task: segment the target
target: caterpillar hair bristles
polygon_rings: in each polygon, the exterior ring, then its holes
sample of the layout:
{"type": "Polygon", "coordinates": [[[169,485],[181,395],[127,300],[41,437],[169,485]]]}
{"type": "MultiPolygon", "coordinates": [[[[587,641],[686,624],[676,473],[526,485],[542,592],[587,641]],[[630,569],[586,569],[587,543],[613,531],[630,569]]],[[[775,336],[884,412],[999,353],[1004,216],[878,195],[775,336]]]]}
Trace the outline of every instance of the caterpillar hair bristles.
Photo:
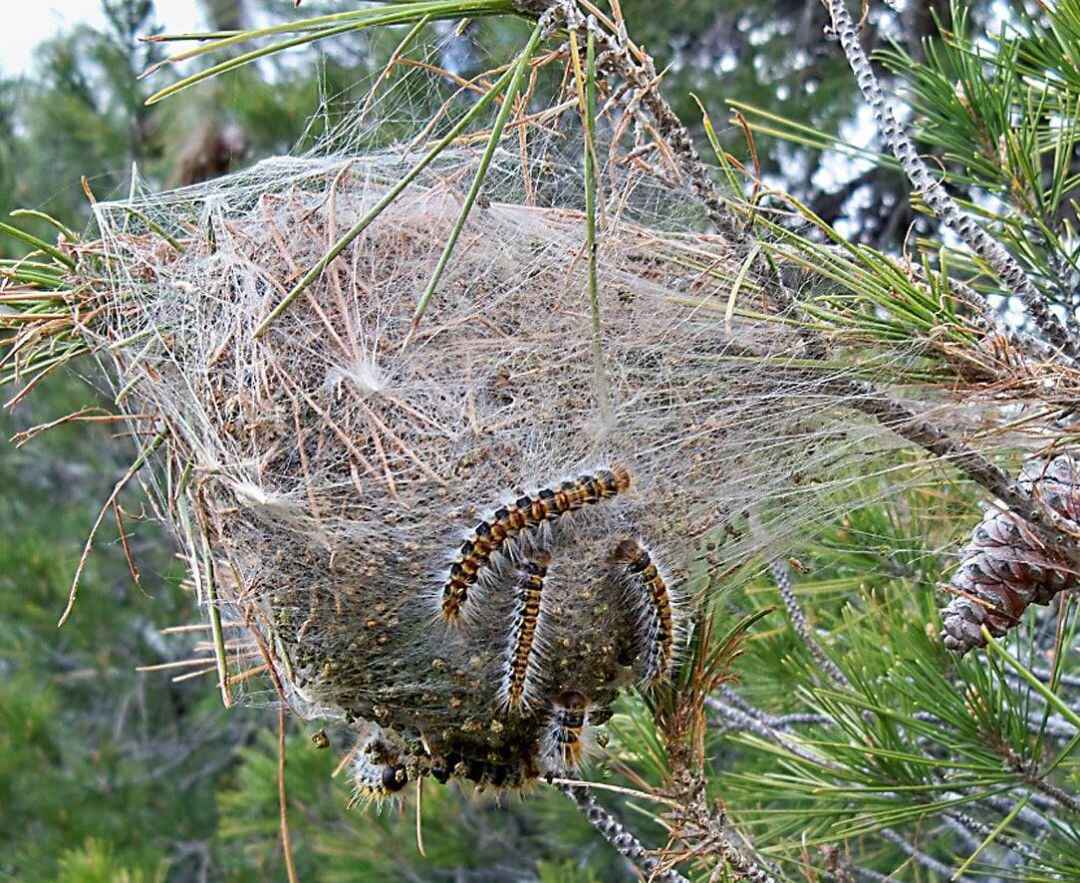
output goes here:
{"type": "Polygon", "coordinates": [[[629,489],[631,482],[630,471],[620,463],[608,469],[602,469],[517,498],[514,502],[500,507],[488,518],[481,520],[461,544],[456,560],[451,564],[443,591],[441,607],[442,616],[452,625],[458,622],[472,590],[495,555],[502,552],[508,543],[527,531],[535,533],[567,514],[611,498],[629,489]]]}
{"type": "Polygon", "coordinates": [[[507,645],[500,691],[500,700],[510,712],[514,712],[531,707],[536,698],[536,688],[541,678],[539,671],[542,656],[541,637],[543,610],[543,588],[552,556],[544,551],[538,551],[522,564],[519,577],[516,581],[513,615],[507,645]]]}
{"type": "MultiPolygon", "coordinates": [[[[470,588],[468,596],[471,603],[460,606],[453,617],[446,616],[445,599],[443,582],[447,571],[441,567],[430,571],[421,596],[425,605],[425,611],[431,611],[427,623],[450,638],[459,633],[466,633],[481,625],[488,613],[487,603],[476,603],[503,596],[514,584],[521,565],[533,549],[520,542],[516,542],[512,545],[508,544],[495,554],[470,588]]],[[[449,561],[444,567],[450,567],[454,562],[449,561]]]]}
{"type": "Polygon", "coordinates": [[[586,697],[575,691],[563,691],[557,696],[552,704],[546,726],[547,730],[544,741],[544,761],[549,770],[555,772],[567,772],[576,769],[584,760],[586,752],[586,732],[591,704],[586,697]]]}
{"type": "Polygon", "coordinates": [[[641,632],[641,660],[639,680],[646,687],[656,686],[669,676],[674,661],[676,638],[675,614],[667,582],[661,574],[649,552],[635,539],[626,538],[617,545],[613,553],[613,560],[624,572],[623,580],[632,596],[632,600],[639,612],[639,628],[641,632]]]}
{"type": "Polygon", "coordinates": [[[354,788],[353,804],[360,800],[380,801],[396,797],[409,781],[405,766],[398,761],[380,735],[376,730],[359,747],[354,756],[352,769],[354,788]]]}

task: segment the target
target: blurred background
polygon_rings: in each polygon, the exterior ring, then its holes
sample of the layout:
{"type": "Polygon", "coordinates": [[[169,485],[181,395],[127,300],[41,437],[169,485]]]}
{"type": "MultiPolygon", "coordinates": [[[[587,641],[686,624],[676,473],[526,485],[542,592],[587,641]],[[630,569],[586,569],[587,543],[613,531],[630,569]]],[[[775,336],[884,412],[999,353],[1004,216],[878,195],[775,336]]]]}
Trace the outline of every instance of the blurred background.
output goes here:
{"type": "MultiPolygon", "coordinates": [[[[0,878],[45,881],[175,881],[283,879],[278,833],[276,711],[267,704],[224,710],[210,678],[184,667],[199,633],[173,628],[199,622],[171,547],[132,492],[124,497],[128,544],[139,567],[138,581],[129,570],[115,525],[100,533],[72,618],[62,630],[56,628],[84,542],[102,503],[130,460],[130,449],[103,423],[61,427],[24,446],[0,442],[0,878]]],[[[206,180],[272,155],[306,148],[319,130],[306,125],[320,103],[346,111],[402,35],[385,33],[276,56],[147,108],[145,98],[184,70],[136,78],[164,55],[160,45],[138,40],[153,33],[237,29],[297,15],[291,0],[55,0],[21,4],[0,27],[0,217],[17,208],[40,209],[80,230],[88,223],[86,185],[99,200],[125,194],[135,166],[147,187],[170,187],[206,180]]],[[[303,880],[632,880],[631,874],[562,797],[546,791],[498,803],[445,789],[430,789],[425,808],[426,859],[417,853],[412,815],[347,809],[348,776],[332,777],[339,755],[313,746],[314,726],[292,723],[288,751],[288,783],[294,848],[303,880]]],[[[707,108],[727,149],[746,162],[754,161],[730,99],[788,118],[864,145],[868,128],[840,53],[823,35],[824,11],[817,0],[621,0],[633,36],[666,68],[665,91],[685,119],[700,131],[702,105],[707,108]]],[[[759,130],[755,153],[765,179],[789,190],[854,239],[897,250],[915,223],[899,174],[805,144],[773,142],[759,130]]],[[[0,416],[3,438],[101,401],[93,382],[70,370],[0,416]]],[[[948,5],[939,1],[875,8],[868,23],[871,43],[894,39],[916,58],[936,16],[948,21],[948,5]]],[[[511,38],[508,23],[471,26],[455,44],[453,64],[464,75],[480,72],[511,38]]],[[[353,5],[303,0],[305,16],[353,5]]],[[[19,242],[0,238],[0,258],[20,255],[19,242]]],[[[990,5],[975,3],[971,15],[991,15],[990,5]]]]}

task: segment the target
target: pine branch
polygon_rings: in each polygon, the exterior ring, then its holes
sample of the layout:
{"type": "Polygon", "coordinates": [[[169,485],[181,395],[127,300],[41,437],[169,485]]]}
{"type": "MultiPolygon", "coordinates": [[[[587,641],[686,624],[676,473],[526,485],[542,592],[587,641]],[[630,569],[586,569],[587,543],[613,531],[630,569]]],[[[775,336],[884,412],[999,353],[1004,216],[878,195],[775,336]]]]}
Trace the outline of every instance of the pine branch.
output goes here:
{"type": "Polygon", "coordinates": [[[993,836],[997,841],[1012,851],[1025,858],[1034,861],[1039,861],[1039,856],[1031,849],[1019,841],[960,811],[953,809],[943,811],[945,816],[954,820],[969,831],[979,835],[981,839],[993,836]]]}
{"type": "Polygon", "coordinates": [[[904,838],[890,829],[886,828],[880,831],[883,838],[896,846],[920,865],[940,875],[942,879],[951,880],[964,880],[964,877],[954,877],[952,869],[918,849],[904,838]]]}
{"type": "Polygon", "coordinates": [[[835,31],[860,89],[873,113],[883,138],[914,187],[947,227],[957,234],[1002,280],[1008,289],[1017,296],[1048,342],[1075,363],[1080,356],[1076,343],[1050,310],[1041,292],[1035,287],[1019,264],[1000,244],[963,211],[922,160],[913,142],[890,108],[859,39],[859,29],[849,14],[844,0],[826,0],[835,31]]]}
{"type": "Polygon", "coordinates": [[[725,872],[730,870],[734,879],[750,881],[750,883],[777,883],[774,877],[747,859],[737,848],[724,838],[719,835],[714,835],[717,848],[725,863],[716,866],[710,876],[710,883],[725,879],[725,872]]]}
{"type": "Polygon", "coordinates": [[[722,683],[717,690],[724,697],[726,701],[745,712],[756,719],[761,720],[767,723],[773,720],[772,716],[762,710],[757,708],[751,704],[726,683],[722,683]]]}
{"type": "Polygon", "coordinates": [[[1010,768],[1015,772],[1028,784],[1038,792],[1048,797],[1071,813],[1080,815],[1080,799],[1056,785],[1046,780],[1037,770],[1034,764],[1026,763],[1011,749],[1006,750],[1006,760],[1010,768]]]}
{"type": "Polygon", "coordinates": [[[812,712],[787,714],[779,716],[773,716],[749,703],[727,684],[721,684],[718,691],[730,705],[741,710],[755,720],[760,721],[775,730],[782,731],[790,730],[792,726],[807,725],[821,725],[831,723],[832,719],[826,715],[812,712]]]}
{"type": "Polygon", "coordinates": [[[835,663],[814,638],[804,612],[799,604],[792,587],[786,565],[777,558],[772,558],[769,563],[770,570],[777,585],[794,628],[809,652],[835,684],[843,688],[851,688],[851,683],[835,663]]]}
{"type": "Polygon", "coordinates": [[[598,804],[594,796],[585,787],[560,784],[555,786],[572,800],[589,822],[615,849],[622,856],[645,875],[646,879],[660,883],[689,883],[688,879],[674,870],[662,870],[659,861],[651,855],[639,841],[613,816],[598,804]]]}
{"type": "Polygon", "coordinates": [[[846,404],[874,418],[885,427],[948,462],[1005,503],[1013,512],[1032,524],[1039,532],[1040,538],[1056,551],[1075,563],[1080,564],[1080,552],[1072,538],[1080,535],[1080,526],[1056,513],[1024,488],[1019,481],[1003,471],[982,454],[963,442],[952,438],[940,428],[901,402],[883,395],[873,384],[860,381],[836,380],[827,382],[828,390],[846,398],[846,404]]]}
{"type": "MultiPolygon", "coordinates": [[[[568,28],[587,34],[591,29],[602,54],[598,64],[621,78],[634,89],[627,111],[635,114],[643,106],[656,122],[656,131],[670,145],[672,154],[713,224],[739,250],[748,254],[754,246],[749,234],[719,196],[708,171],[697,154],[687,131],[656,88],[658,81],[647,55],[634,62],[623,33],[619,39],[599,31],[568,0],[536,0],[528,4],[534,12],[548,12],[557,7],[568,28]]],[[[1034,525],[1054,528],[1058,533],[1047,533],[1046,541],[1077,561],[1080,557],[1065,533],[1075,526],[1040,505],[1018,482],[973,448],[955,439],[903,403],[887,398],[872,384],[839,380],[830,382],[830,392],[838,393],[843,399],[890,430],[952,464],[1034,525]]],[[[778,721],[777,717],[751,713],[711,698],[709,703],[728,720],[778,744],[803,759],[828,768],[828,763],[785,738],[780,729],[769,725],[778,721]]],[[[1071,356],[1076,355],[1072,345],[1018,265],[1011,264],[1028,288],[1025,304],[1038,325],[1040,307],[1053,326],[1049,329],[1039,325],[1049,342],[1071,356]]],[[[785,600],[800,635],[834,681],[846,686],[844,676],[814,640],[791,592],[785,600]]],[[[946,821],[964,831],[977,830],[980,823],[952,810],[944,814],[946,821]]],[[[808,331],[807,351],[820,358],[827,350],[817,332],[808,331]]],[[[782,310],[794,310],[795,302],[780,284],[774,298],[782,310]]],[[[1007,284],[1016,284],[1016,274],[1002,271],[1000,261],[996,264],[976,249],[1007,284]]],[[[976,309],[982,298],[968,289],[964,293],[989,328],[986,311],[976,309]]],[[[1033,855],[1024,845],[1000,836],[998,840],[1020,854],[1033,855]]],[[[1013,260],[979,228],[974,228],[995,250],[1008,262],[1013,260]]],[[[766,272],[756,264],[752,267],[772,282],[776,271],[766,272]]],[[[916,858],[917,849],[909,843],[904,851],[916,858]]],[[[928,856],[920,863],[929,868],[935,860],[928,856]]],[[[765,873],[751,866],[753,873],[765,873]]],[[[945,867],[937,862],[937,871],[945,867]]]]}
{"type": "MultiPolygon", "coordinates": [[[[775,717],[749,703],[725,684],[720,687],[724,700],[711,696],[706,699],[706,705],[727,721],[725,729],[751,732],[767,741],[780,746],[797,757],[819,766],[838,775],[844,772],[841,767],[784,737],[785,727],[797,723],[827,724],[833,721],[824,715],[787,715],[775,717]]],[[[1016,799],[987,798],[976,801],[996,813],[1007,815],[1014,810],[1016,799]]],[[[1038,813],[1025,807],[1018,817],[1031,827],[1041,832],[1048,829],[1047,821],[1038,813]]],[[[1040,778],[1040,784],[1054,791],[1053,799],[1075,812],[1076,798],[1040,778]]],[[[977,848],[978,842],[969,831],[954,819],[945,819],[965,839],[971,841],[971,848],[977,848]]],[[[919,711],[912,717],[923,722],[945,725],[943,720],[927,711],[919,711]]],[[[945,771],[937,771],[937,776],[944,784],[946,777],[945,771]]],[[[1037,725],[1031,724],[1028,729],[1035,733],[1041,732],[1037,725]]],[[[1049,801],[1045,801],[1041,809],[1048,809],[1049,801]]],[[[1025,778],[1032,787],[1041,788],[1025,778]]]]}
{"type": "MultiPolygon", "coordinates": [[[[1080,567],[1080,550],[1072,539],[1080,536],[1080,525],[1062,517],[1027,490],[1019,481],[1006,473],[981,453],[962,441],[956,439],[904,403],[885,394],[872,383],[837,378],[824,380],[823,391],[836,397],[846,405],[866,415],[901,437],[949,463],[1003,502],[1015,513],[1029,522],[1047,545],[1080,567]]],[[[730,352],[751,357],[762,357],[754,348],[729,340],[728,347],[730,352]]]]}
{"type": "MultiPolygon", "coordinates": [[[[1027,825],[1040,835],[1048,834],[1051,830],[1051,826],[1045,817],[1032,807],[1036,805],[1039,809],[1053,813],[1057,811],[1054,802],[1047,798],[1032,794],[1029,801],[1030,805],[1020,809],[1016,816],[1017,820],[1027,825]]],[[[1019,798],[1011,794],[1007,797],[995,795],[983,797],[977,802],[1003,817],[1014,811],[1019,798]]],[[[943,773],[940,778],[945,778],[943,773]]]]}
{"type": "MultiPolygon", "coordinates": [[[[710,808],[705,805],[703,787],[696,789],[694,797],[686,801],[686,805],[672,812],[669,816],[673,823],[672,833],[685,843],[692,845],[692,854],[699,857],[718,856],[723,860],[714,867],[709,878],[710,882],[729,879],[744,880],[753,883],[778,883],[777,878],[756,863],[729,839],[724,829],[726,825],[723,811],[714,806],[710,808]]],[[[767,865],[774,873],[779,874],[772,865],[767,865]]]]}
{"type": "MultiPolygon", "coordinates": [[[[1040,720],[1027,720],[1025,724],[1028,732],[1034,735],[1041,735],[1056,739],[1067,740],[1073,738],[1076,734],[1076,730],[1063,718],[1059,715],[1052,715],[1044,722],[1040,720]]],[[[941,718],[930,712],[916,712],[911,716],[916,720],[937,725],[947,725],[941,718]]],[[[1029,699],[1037,702],[1039,697],[1032,694],[1028,694],[1029,699]]]]}
{"type": "Polygon", "coordinates": [[[706,700],[706,705],[709,709],[735,724],[739,729],[751,732],[763,739],[778,745],[793,755],[838,775],[843,775],[847,772],[841,767],[791,740],[784,734],[757,717],[732,706],[715,697],[709,696],[706,700]]]}
{"type": "Polygon", "coordinates": [[[670,149],[682,173],[689,181],[693,193],[718,231],[744,255],[750,252],[754,244],[739,219],[720,195],[707,168],[701,160],[687,129],[658,88],[661,79],[650,56],[631,45],[622,23],[617,35],[599,29],[591,19],[586,19],[573,0],[516,0],[522,11],[533,16],[554,13],[568,30],[573,30],[585,37],[591,29],[598,48],[597,68],[612,71],[635,91],[627,107],[633,113],[638,106],[644,107],[655,121],[657,133],[670,149]]]}
{"type": "MultiPolygon", "coordinates": [[[[969,852],[973,852],[979,848],[981,842],[978,838],[974,837],[968,829],[947,815],[944,815],[942,820],[944,825],[955,833],[965,845],[969,852]]],[[[1004,818],[1010,812],[1012,807],[1000,813],[1004,818]]]]}
{"type": "MultiPolygon", "coordinates": [[[[954,278],[947,278],[950,293],[971,310],[971,322],[985,334],[994,334],[1007,341],[1019,350],[1034,358],[1041,359],[1050,357],[1052,348],[1047,342],[1029,333],[1023,328],[1012,327],[998,312],[990,307],[981,293],[961,280],[954,278]]],[[[930,285],[931,278],[921,265],[913,262],[909,268],[912,275],[925,284],[930,285]]]]}

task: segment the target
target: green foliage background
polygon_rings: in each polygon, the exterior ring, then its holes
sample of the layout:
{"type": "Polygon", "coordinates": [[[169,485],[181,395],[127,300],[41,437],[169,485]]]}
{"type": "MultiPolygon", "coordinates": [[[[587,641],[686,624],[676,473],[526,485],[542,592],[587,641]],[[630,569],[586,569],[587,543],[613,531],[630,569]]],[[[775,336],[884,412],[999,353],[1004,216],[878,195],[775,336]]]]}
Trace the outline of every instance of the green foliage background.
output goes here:
{"type": "MultiPolygon", "coordinates": [[[[170,545],[131,491],[123,498],[141,585],[133,582],[115,533],[102,532],[70,623],[55,629],[88,529],[130,459],[129,442],[111,437],[109,424],[62,426],[24,447],[0,447],[0,877],[34,881],[283,880],[278,815],[276,713],[267,699],[225,712],[208,680],[171,681],[177,670],[137,673],[135,667],[171,663],[189,656],[196,636],[160,633],[164,627],[199,621],[170,545]]],[[[874,835],[888,824],[948,864],[969,845],[935,824],[936,750],[967,763],[965,811],[980,815],[983,801],[1017,787],[1002,765],[1001,745],[1046,746],[1028,738],[1031,698],[981,655],[957,662],[932,637],[939,624],[934,589],[948,574],[948,551],[964,541],[977,517],[979,493],[930,468],[923,482],[898,494],[867,486],[850,500],[849,516],[800,549],[795,587],[814,628],[849,684],[838,689],[782,614],[773,611],[755,627],[734,669],[741,697],[772,716],[811,715],[796,741],[847,772],[840,783],[824,768],[719,717],[709,749],[713,790],[788,879],[798,879],[838,839],[861,850],[860,861],[893,879],[937,879],[898,844],[874,835]]],[[[304,144],[305,122],[325,94],[344,108],[401,37],[390,32],[249,67],[147,109],[142,102],[163,80],[139,81],[135,75],[162,55],[134,37],[155,30],[152,0],[104,0],[110,25],[103,33],[80,27],[41,46],[33,71],[0,85],[0,214],[18,206],[43,209],[78,229],[87,219],[81,175],[100,198],[125,192],[134,162],[151,187],[175,183],[200,134],[235,128],[244,147],[225,164],[232,168],[304,144]]],[[[672,0],[658,16],[655,0],[622,0],[635,38],[669,68],[664,88],[685,120],[701,118],[692,92],[720,123],[727,99],[737,99],[751,118],[763,174],[800,198],[824,221],[843,223],[853,239],[895,254],[911,222],[925,238],[937,234],[930,220],[902,209],[907,187],[888,164],[838,174],[827,137],[851,128],[859,102],[842,57],[822,36],[824,14],[817,2],[672,0]],[[807,126],[777,141],[770,113],[807,126]]],[[[334,751],[314,748],[313,728],[290,723],[286,760],[292,838],[301,880],[479,880],[598,881],[634,879],[630,871],[560,794],[547,788],[501,803],[431,786],[424,805],[425,858],[416,849],[412,798],[401,811],[347,810],[348,784],[332,776],[346,736],[331,732],[334,751]]],[[[6,436],[97,402],[98,392],[75,372],[55,376],[12,412],[0,411],[0,434],[6,436]]],[[[912,4],[908,12],[872,11],[871,42],[894,39],[888,59],[897,75],[913,78],[933,23],[928,7],[912,4]]],[[[662,774],[650,751],[648,714],[640,702],[627,701],[612,723],[609,751],[645,782],[662,774]]],[[[920,96],[925,147],[951,164],[979,168],[980,156],[962,157],[934,116],[948,117],[949,88],[964,58],[948,56],[943,81],[929,80],[920,96]]],[[[1047,880],[1080,878],[1076,827],[1066,824],[1044,832],[1047,880]]],[[[774,582],[760,577],[720,599],[721,626],[779,603],[774,582]]],[[[508,24],[474,23],[464,65],[480,70],[513,43],[508,24]]],[[[291,1],[206,2],[210,24],[230,28],[240,15],[294,16],[291,1]]],[[[601,796],[648,844],[663,845],[666,834],[643,805],[601,796]]],[[[743,128],[721,124],[719,141],[741,161],[751,158],[743,128]]],[[[1075,758],[1065,750],[1048,770],[1074,792],[1080,785],[1075,758]]],[[[982,155],[984,179],[950,183],[1009,191],[982,155]]],[[[1046,278],[1056,270],[1037,249],[1030,264],[1046,278]]],[[[987,16],[988,4],[973,3],[967,13],[976,26],[987,16]]],[[[981,872],[1005,875],[992,849],[981,872]]],[[[0,258],[19,254],[18,242],[0,239],[0,258]]],[[[303,15],[341,7],[304,1],[303,15]]],[[[947,25],[951,10],[938,3],[933,10],[947,25]]]]}

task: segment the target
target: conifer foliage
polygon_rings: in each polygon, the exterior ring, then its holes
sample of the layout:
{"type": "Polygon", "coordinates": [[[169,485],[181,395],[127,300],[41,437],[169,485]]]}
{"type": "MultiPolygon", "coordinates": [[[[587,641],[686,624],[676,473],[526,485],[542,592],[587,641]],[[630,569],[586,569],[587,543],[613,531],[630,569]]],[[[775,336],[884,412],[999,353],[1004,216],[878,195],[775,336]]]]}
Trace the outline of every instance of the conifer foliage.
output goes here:
{"type": "MultiPolygon", "coordinates": [[[[232,740],[214,847],[225,869],[271,868],[293,879],[428,878],[527,852],[543,880],[636,874],[655,880],[1080,879],[1080,676],[1075,605],[1080,568],[1080,479],[1075,412],[1080,386],[1080,229],[1080,0],[1007,7],[991,32],[958,4],[932,37],[868,56],[865,30],[900,27],[907,18],[827,0],[828,30],[877,130],[879,154],[743,103],[736,117],[743,155],[718,137],[711,106],[699,122],[680,118],[651,56],[634,40],[635,20],[614,0],[387,0],[325,12],[307,5],[281,23],[206,35],[170,57],[156,48],[192,35],[153,35],[154,104],[247,75],[281,52],[356,38],[392,47],[358,112],[327,128],[320,155],[283,157],[221,182],[96,206],[96,227],[84,236],[41,212],[1,228],[29,251],[0,265],[0,383],[23,403],[60,367],[104,360],[119,376],[106,414],[75,411],[55,423],[124,419],[140,449],[102,507],[79,560],[62,622],[85,601],[75,596],[106,514],[114,515],[125,562],[139,581],[120,501],[135,476],[149,476],[155,513],[177,534],[204,622],[194,660],[228,706],[246,696],[278,706],[278,733],[232,740]],[[763,175],[758,139],[776,138],[861,159],[909,182],[922,234],[902,243],[857,241],[763,175]],[[489,70],[461,71],[448,47],[469,34],[461,19],[492,30],[508,50],[489,70]],[[285,707],[332,730],[289,744],[285,707]],[[451,846],[464,830],[507,837],[466,859],[451,846]],[[463,800],[474,791],[532,795],[502,811],[463,800]],[[606,852],[583,863],[590,827],[606,852]],[[501,501],[489,467],[516,491],[501,501]],[[439,85],[418,90],[404,66],[439,85]],[[356,789],[327,784],[351,769],[356,789]],[[550,822],[580,811],[579,829],[550,822]]],[[[71,880],[107,877],[112,847],[93,838],[63,859],[71,880]]]]}

